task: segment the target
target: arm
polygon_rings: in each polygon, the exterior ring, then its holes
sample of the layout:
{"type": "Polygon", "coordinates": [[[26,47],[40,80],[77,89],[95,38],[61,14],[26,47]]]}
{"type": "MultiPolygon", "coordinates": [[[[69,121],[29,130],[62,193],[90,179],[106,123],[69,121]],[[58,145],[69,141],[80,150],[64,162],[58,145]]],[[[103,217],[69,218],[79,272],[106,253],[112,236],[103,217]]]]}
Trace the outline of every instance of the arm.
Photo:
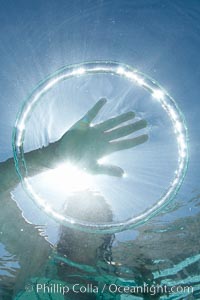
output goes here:
{"type": "Polygon", "coordinates": [[[19,180],[19,179],[15,171],[14,163],[14,159],[12,157],[4,162],[1,162],[0,165],[0,195],[4,192],[8,191],[12,189],[18,184],[19,180]]]}
{"type": "MultiPolygon", "coordinates": [[[[25,153],[25,158],[28,169],[29,176],[33,176],[38,174],[44,171],[49,167],[53,167],[55,159],[54,153],[57,143],[52,143],[54,144],[50,144],[46,147],[40,148],[42,149],[37,149],[27,153],[25,153]]],[[[15,170],[15,166],[14,159],[10,158],[4,162],[0,162],[0,194],[3,192],[13,190],[20,180],[15,170]]]]}
{"type": "MultiPolygon", "coordinates": [[[[53,168],[59,164],[68,161],[72,162],[80,167],[85,169],[89,172],[96,174],[103,174],[121,177],[124,172],[119,166],[98,164],[98,160],[103,157],[112,153],[132,148],[147,141],[148,135],[145,134],[132,138],[120,140],[120,139],[140,130],[147,126],[146,120],[142,120],[126,125],[122,125],[123,123],[134,119],[135,113],[131,112],[131,111],[112,118],[101,123],[91,126],[92,122],[101,109],[106,104],[106,99],[101,99],[85,114],[86,115],[73,125],[58,141],[40,149],[35,150],[25,154],[25,158],[29,176],[34,176],[49,168],[53,168]]],[[[14,169],[14,161],[12,158],[0,164],[0,192],[14,188],[18,184],[19,180],[14,169]]]]}

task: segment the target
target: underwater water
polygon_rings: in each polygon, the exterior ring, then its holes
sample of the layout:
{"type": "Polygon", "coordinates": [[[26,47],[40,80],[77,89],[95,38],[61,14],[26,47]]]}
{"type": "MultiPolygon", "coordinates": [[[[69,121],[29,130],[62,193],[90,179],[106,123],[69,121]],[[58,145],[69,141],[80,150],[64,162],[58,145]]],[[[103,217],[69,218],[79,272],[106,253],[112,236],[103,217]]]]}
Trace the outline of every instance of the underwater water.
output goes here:
{"type": "MultiPolygon", "coordinates": [[[[36,207],[25,193],[20,184],[0,188],[0,299],[173,299],[200,299],[200,259],[199,160],[200,139],[199,126],[199,89],[200,67],[199,60],[200,38],[200,1],[159,1],[155,0],[121,1],[35,1],[27,2],[22,0],[18,2],[10,1],[0,4],[1,27],[0,32],[1,91],[0,106],[0,162],[12,157],[12,131],[18,112],[24,101],[38,83],[64,65],[97,60],[117,61],[130,65],[158,81],[175,99],[184,115],[188,129],[189,141],[189,164],[185,179],[174,200],[156,216],[138,227],[113,234],[102,234],[79,231],[73,228],[67,228],[57,223],[36,207]],[[77,291],[73,290],[75,284],[77,291]]],[[[91,187],[91,177],[81,174],[78,194],[73,197],[69,215],[91,222],[102,222],[121,221],[136,215],[149,208],[163,192],[172,178],[177,161],[177,150],[174,140],[174,134],[168,119],[159,106],[140,88],[133,88],[129,82],[110,76],[99,76],[93,78],[85,77],[63,83],[44,96],[44,103],[36,107],[27,127],[27,134],[24,147],[26,152],[33,150],[56,140],[79,119],[102,97],[106,97],[108,102],[96,119],[97,123],[130,110],[134,110],[138,119],[147,119],[148,127],[142,130],[150,136],[148,142],[131,150],[121,151],[110,157],[110,162],[120,166],[128,173],[126,178],[98,177],[92,184],[93,190],[103,193],[94,197],[88,191],[91,187]]],[[[61,210],[66,200],[66,186],[57,173],[52,177],[44,173],[32,179],[40,194],[50,198],[51,202],[61,210]]],[[[76,173],[70,173],[66,180],[73,186],[72,174],[78,182],[76,173]]],[[[0,186],[5,175],[0,167],[0,186]]]]}

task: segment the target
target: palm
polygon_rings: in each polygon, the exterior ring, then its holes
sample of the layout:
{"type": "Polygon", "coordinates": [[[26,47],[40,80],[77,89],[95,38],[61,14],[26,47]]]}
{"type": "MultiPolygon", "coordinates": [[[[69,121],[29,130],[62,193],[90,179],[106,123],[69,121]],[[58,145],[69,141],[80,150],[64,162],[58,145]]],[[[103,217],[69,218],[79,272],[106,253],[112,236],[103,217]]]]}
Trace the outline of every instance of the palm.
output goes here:
{"type": "Polygon", "coordinates": [[[91,110],[88,111],[85,116],[72,126],[69,131],[66,132],[58,143],[58,150],[57,152],[62,160],[65,160],[65,155],[70,160],[91,172],[101,174],[106,174],[114,176],[122,176],[124,172],[120,167],[108,165],[103,165],[98,163],[98,160],[103,157],[112,153],[134,147],[145,142],[149,137],[145,134],[134,138],[119,140],[119,139],[145,127],[146,127],[146,121],[142,120],[126,125],[119,127],[119,125],[134,118],[135,114],[132,112],[128,112],[100,123],[91,127],[91,123],[106,102],[106,99],[100,99],[91,110]]]}

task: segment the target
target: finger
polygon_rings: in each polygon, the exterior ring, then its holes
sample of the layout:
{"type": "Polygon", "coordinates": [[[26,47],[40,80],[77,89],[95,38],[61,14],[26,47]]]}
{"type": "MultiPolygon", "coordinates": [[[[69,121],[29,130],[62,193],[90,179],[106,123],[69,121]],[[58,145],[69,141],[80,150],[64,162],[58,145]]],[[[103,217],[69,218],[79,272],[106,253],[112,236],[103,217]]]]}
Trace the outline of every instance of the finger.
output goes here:
{"type": "Polygon", "coordinates": [[[134,118],[135,117],[135,113],[130,111],[130,112],[125,113],[120,115],[121,116],[114,117],[101,123],[95,126],[98,128],[103,131],[105,131],[113,128],[121,124],[122,123],[134,118]]]}
{"type": "Polygon", "coordinates": [[[114,142],[110,142],[109,150],[109,154],[110,153],[127,149],[132,148],[145,142],[148,140],[148,135],[146,134],[139,136],[135,138],[123,140],[114,142]]]}
{"type": "Polygon", "coordinates": [[[105,104],[108,101],[104,98],[101,98],[86,114],[82,119],[83,120],[85,120],[85,122],[90,123],[96,116],[101,109],[105,104]]]}
{"type": "Polygon", "coordinates": [[[98,164],[93,171],[97,174],[102,174],[112,176],[118,177],[122,177],[124,173],[123,169],[122,169],[119,167],[111,165],[100,165],[98,164]]]}
{"type": "Polygon", "coordinates": [[[133,133],[134,132],[144,128],[147,126],[147,122],[145,120],[141,120],[131,124],[127,125],[113,130],[106,133],[106,138],[107,136],[108,140],[114,140],[128,135],[133,133]]]}

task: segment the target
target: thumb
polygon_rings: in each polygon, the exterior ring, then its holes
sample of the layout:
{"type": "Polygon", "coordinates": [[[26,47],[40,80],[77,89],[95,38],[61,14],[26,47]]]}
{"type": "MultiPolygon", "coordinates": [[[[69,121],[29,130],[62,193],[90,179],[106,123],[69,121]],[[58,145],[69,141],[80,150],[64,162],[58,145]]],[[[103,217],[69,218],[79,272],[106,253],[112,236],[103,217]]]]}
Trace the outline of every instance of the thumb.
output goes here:
{"type": "Polygon", "coordinates": [[[93,173],[98,174],[102,174],[112,176],[118,177],[122,177],[124,173],[124,170],[121,168],[117,166],[111,165],[103,165],[98,164],[92,169],[93,173]]]}

